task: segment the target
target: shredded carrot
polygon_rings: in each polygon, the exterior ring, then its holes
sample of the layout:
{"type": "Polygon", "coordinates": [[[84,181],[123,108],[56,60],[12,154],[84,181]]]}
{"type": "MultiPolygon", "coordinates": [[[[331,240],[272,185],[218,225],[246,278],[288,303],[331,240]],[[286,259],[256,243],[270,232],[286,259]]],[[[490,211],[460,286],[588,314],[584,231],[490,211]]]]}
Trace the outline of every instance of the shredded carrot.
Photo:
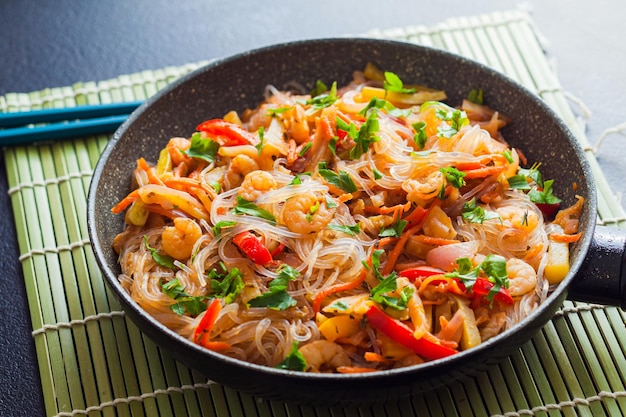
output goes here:
{"type": "Polygon", "coordinates": [[[443,238],[433,237],[421,234],[419,235],[415,235],[412,239],[418,242],[427,244],[432,245],[441,246],[451,244],[459,243],[458,240],[443,238]]]}
{"type": "Polygon", "coordinates": [[[373,372],[377,369],[362,367],[344,366],[340,366],[335,370],[340,373],[346,374],[355,373],[362,373],[373,372]]]}
{"type": "Polygon", "coordinates": [[[223,351],[228,350],[232,347],[229,343],[221,341],[206,341],[201,344],[206,348],[213,351],[223,351]]]}
{"type": "Polygon", "coordinates": [[[462,171],[466,174],[463,179],[471,179],[482,178],[494,175],[498,175],[506,169],[506,166],[502,165],[503,166],[487,166],[480,168],[464,171],[462,171]]]}
{"type": "Polygon", "coordinates": [[[479,161],[468,161],[464,162],[456,162],[454,165],[455,168],[461,171],[465,171],[478,169],[484,167],[483,163],[479,161]]]}
{"type": "Polygon", "coordinates": [[[387,360],[383,355],[373,352],[368,351],[364,353],[364,359],[369,362],[386,362],[387,360]]]}
{"type": "Polygon", "coordinates": [[[582,235],[581,233],[578,233],[574,234],[552,234],[550,235],[550,239],[556,242],[567,243],[572,243],[578,241],[582,235]]]}
{"type": "Polygon", "coordinates": [[[416,224],[403,232],[393,249],[389,252],[385,266],[382,271],[382,274],[385,276],[390,274],[393,270],[397,261],[404,249],[410,237],[421,229],[422,225],[420,221],[420,223],[416,224]]]}
{"type": "Polygon", "coordinates": [[[140,198],[138,190],[138,188],[130,193],[116,205],[111,209],[112,213],[117,214],[121,213],[122,212],[135,201],[139,200],[140,198]]]}
{"type": "Polygon", "coordinates": [[[200,188],[192,188],[190,191],[197,196],[197,197],[203,205],[207,212],[210,213],[211,211],[212,201],[204,190],[200,188]]]}
{"type": "Polygon", "coordinates": [[[393,243],[397,241],[398,238],[396,237],[383,237],[385,238],[381,238],[378,242],[377,247],[382,247],[393,243]]]}
{"type": "Polygon", "coordinates": [[[410,225],[416,223],[421,222],[426,215],[428,211],[428,210],[418,205],[411,213],[404,218],[405,222],[406,220],[409,226],[410,225]]]}
{"type": "Polygon", "coordinates": [[[347,291],[356,288],[362,284],[365,279],[367,274],[367,269],[363,268],[358,276],[354,280],[328,287],[318,293],[313,300],[312,307],[314,312],[317,313],[320,311],[321,304],[326,297],[330,295],[338,292],[347,291]]]}
{"type": "Polygon", "coordinates": [[[151,167],[143,157],[142,157],[137,160],[137,164],[139,168],[147,173],[148,177],[150,183],[159,185],[163,185],[163,183],[159,177],[155,175],[153,167],[151,167]]]}

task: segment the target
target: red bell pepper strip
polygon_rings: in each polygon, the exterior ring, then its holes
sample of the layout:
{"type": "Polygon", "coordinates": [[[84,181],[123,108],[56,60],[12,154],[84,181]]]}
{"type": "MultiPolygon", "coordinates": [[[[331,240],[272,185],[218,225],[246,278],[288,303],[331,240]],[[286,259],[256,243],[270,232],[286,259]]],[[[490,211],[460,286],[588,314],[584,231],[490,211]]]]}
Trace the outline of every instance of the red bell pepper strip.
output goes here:
{"type": "Polygon", "coordinates": [[[411,349],[420,356],[427,359],[432,360],[440,359],[458,353],[456,350],[438,343],[434,337],[425,336],[418,339],[415,338],[412,330],[401,322],[387,315],[378,306],[372,305],[365,315],[372,326],[385,334],[398,343],[411,349]]]}
{"type": "Polygon", "coordinates": [[[201,132],[204,132],[218,142],[222,146],[235,146],[242,145],[255,144],[259,141],[255,135],[236,124],[228,122],[222,119],[212,119],[201,123],[195,129],[201,132]]]}
{"type": "Polygon", "coordinates": [[[269,251],[252,232],[247,231],[237,234],[233,239],[233,243],[251,260],[256,264],[261,265],[265,265],[273,260],[271,253],[269,251]]]}
{"type": "Polygon", "coordinates": [[[211,301],[200,322],[197,326],[194,332],[193,339],[195,343],[205,346],[210,346],[210,333],[214,325],[221,310],[221,305],[220,300],[216,298],[211,301]]]}
{"type": "MultiPolygon", "coordinates": [[[[477,296],[482,297],[486,297],[492,288],[493,288],[494,284],[486,279],[482,278],[477,278],[472,287],[472,292],[477,296]]],[[[511,305],[515,302],[514,301],[508,290],[504,287],[500,287],[498,292],[494,295],[494,299],[504,304],[511,305]]]]}
{"type": "Polygon", "coordinates": [[[399,275],[408,279],[412,282],[419,278],[427,277],[429,276],[445,274],[445,271],[437,268],[426,265],[418,266],[419,267],[408,268],[400,272],[399,275]]]}
{"type": "Polygon", "coordinates": [[[545,203],[535,203],[535,204],[540,210],[543,214],[545,219],[553,219],[556,213],[560,207],[560,203],[551,203],[553,204],[545,203]]]}

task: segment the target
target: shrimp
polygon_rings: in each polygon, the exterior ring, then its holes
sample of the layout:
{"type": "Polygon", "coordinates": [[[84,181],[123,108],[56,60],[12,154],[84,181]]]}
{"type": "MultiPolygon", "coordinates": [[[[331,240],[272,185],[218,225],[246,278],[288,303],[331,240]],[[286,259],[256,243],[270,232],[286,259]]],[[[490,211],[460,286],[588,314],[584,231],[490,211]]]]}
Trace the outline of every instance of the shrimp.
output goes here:
{"type": "Polygon", "coordinates": [[[170,210],[177,208],[198,219],[208,220],[209,216],[204,206],[187,192],[178,190],[160,185],[148,184],[137,189],[138,197],[146,204],[157,204],[166,210],[170,210]]]}
{"type": "Polygon", "coordinates": [[[178,137],[174,138],[170,139],[166,147],[170,155],[173,164],[178,165],[184,162],[188,162],[192,159],[182,152],[186,150],[191,146],[191,142],[189,139],[178,137]]]}
{"type": "Polygon", "coordinates": [[[293,232],[305,234],[318,232],[327,226],[333,218],[335,210],[327,207],[326,202],[324,198],[311,192],[301,194],[297,195],[287,200],[282,211],[282,222],[293,232]]]}
{"type": "Polygon", "coordinates": [[[504,226],[512,227],[521,231],[527,234],[533,231],[539,224],[539,216],[537,212],[530,210],[521,211],[519,207],[513,206],[503,206],[496,208],[496,211],[501,217],[504,226]]]}
{"type": "Polygon", "coordinates": [[[257,162],[249,156],[244,154],[238,154],[232,159],[224,179],[228,190],[237,187],[242,183],[244,176],[253,171],[259,170],[259,166],[257,162]]]}
{"type": "Polygon", "coordinates": [[[506,266],[509,278],[509,293],[514,297],[518,297],[533,291],[536,287],[538,281],[537,274],[533,267],[521,259],[515,258],[507,259],[506,266]]]}
{"type": "Polygon", "coordinates": [[[444,184],[444,175],[439,171],[432,171],[434,172],[417,179],[409,179],[403,182],[401,186],[404,191],[407,192],[407,200],[414,202],[421,202],[425,200],[428,200],[437,196],[444,184]]]}
{"type": "Polygon", "coordinates": [[[200,227],[194,220],[181,217],[174,218],[174,225],[166,227],[162,234],[162,246],[164,251],[170,256],[178,260],[184,260],[190,257],[194,246],[197,241],[202,235],[202,231],[200,227]]]}
{"type": "Polygon", "coordinates": [[[340,345],[326,340],[317,340],[302,346],[299,351],[305,359],[307,364],[307,371],[319,372],[324,371],[332,371],[341,366],[351,366],[351,361],[348,355],[340,345]]]}
{"type": "Polygon", "coordinates": [[[276,181],[270,173],[266,171],[257,170],[246,174],[242,183],[238,191],[238,195],[248,201],[254,201],[264,193],[271,190],[276,189],[278,185],[276,181]]]}

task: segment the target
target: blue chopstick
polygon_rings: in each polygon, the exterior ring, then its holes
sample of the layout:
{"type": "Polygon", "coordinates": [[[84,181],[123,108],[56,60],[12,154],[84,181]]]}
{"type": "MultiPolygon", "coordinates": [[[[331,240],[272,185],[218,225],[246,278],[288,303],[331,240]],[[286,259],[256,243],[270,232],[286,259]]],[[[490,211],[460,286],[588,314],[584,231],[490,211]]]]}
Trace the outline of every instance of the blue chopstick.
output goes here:
{"type": "Polygon", "coordinates": [[[46,123],[78,119],[87,119],[127,114],[131,113],[143,102],[137,101],[129,102],[108,104],[88,105],[72,107],[35,110],[19,112],[0,113],[0,127],[6,127],[23,126],[35,123],[46,123]]]}
{"type": "Polygon", "coordinates": [[[92,135],[111,132],[124,122],[130,113],[142,103],[136,101],[125,103],[85,106],[57,109],[48,109],[9,113],[0,113],[0,126],[10,128],[0,129],[0,145],[14,145],[40,141],[92,135]]]}
{"type": "Polygon", "coordinates": [[[0,145],[3,146],[23,144],[40,141],[67,138],[100,134],[114,131],[125,121],[128,115],[112,116],[74,121],[48,124],[40,126],[28,127],[23,127],[0,130],[0,145]]]}

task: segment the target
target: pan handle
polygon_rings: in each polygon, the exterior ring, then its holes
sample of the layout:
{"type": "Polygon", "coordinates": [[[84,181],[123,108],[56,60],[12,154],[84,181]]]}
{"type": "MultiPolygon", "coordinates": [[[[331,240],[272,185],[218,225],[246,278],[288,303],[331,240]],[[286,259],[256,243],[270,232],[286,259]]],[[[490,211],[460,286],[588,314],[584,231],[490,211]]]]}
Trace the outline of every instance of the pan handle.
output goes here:
{"type": "Polygon", "coordinates": [[[626,311],[626,270],[625,266],[626,260],[626,229],[602,226],[596,226],[592,241],[583,263],[570,285],[567,299],[578,301],[618,306],[626,311]]]}

